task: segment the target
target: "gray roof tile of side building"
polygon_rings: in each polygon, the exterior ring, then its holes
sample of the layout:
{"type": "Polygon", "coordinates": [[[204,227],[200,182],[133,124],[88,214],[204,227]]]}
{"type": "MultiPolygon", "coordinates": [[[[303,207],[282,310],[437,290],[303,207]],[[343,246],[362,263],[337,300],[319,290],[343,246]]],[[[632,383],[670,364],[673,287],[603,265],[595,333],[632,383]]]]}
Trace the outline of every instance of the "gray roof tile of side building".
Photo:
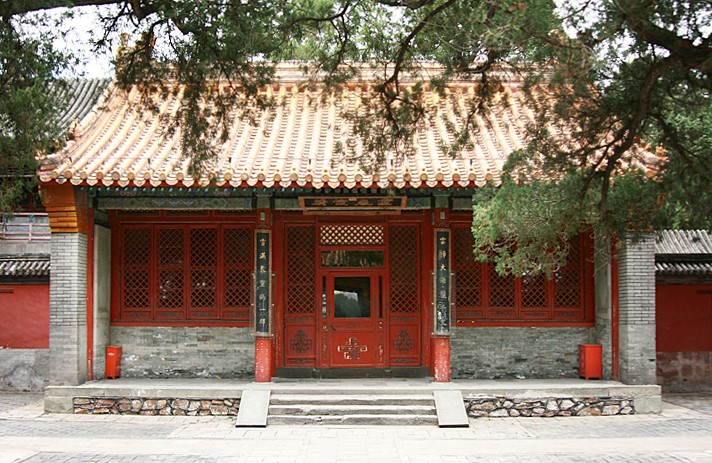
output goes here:
{"type": "Polygon", "coordinates": [[[657,233],[656,248],[656,255],[709,255],[712,262],[712,232],[705,230],[662,230],[657,233]]]}
{"type": "Polygon", "coordinates": [[[79,123],[92,112],[97,105],[101,96],[109,86],[112,80],[111,78],[73,78],[55,84],[51,90],[51,94],[57,101],[60,106],[56,120],[59,126],[64,129],[69,129],[74,122],[79,123]]]}
{"type": "Polygon", "coordinates": [[[705,230],[664,230],[657,233],[656,245],[656,275],[661,276],[712,276],[712,232],[705,230]]]}
{"type": "Polygon", "coordinates": [[[712,275],[712,262],[656,262],[656,275],[712,275]]]}
{"type": "Polygon", "coordinates": [[[50,273],[50,256],[45,254],[40,254],[36,255],[0,255],[0,278],[29,278],[48,277],[50,273]]]}

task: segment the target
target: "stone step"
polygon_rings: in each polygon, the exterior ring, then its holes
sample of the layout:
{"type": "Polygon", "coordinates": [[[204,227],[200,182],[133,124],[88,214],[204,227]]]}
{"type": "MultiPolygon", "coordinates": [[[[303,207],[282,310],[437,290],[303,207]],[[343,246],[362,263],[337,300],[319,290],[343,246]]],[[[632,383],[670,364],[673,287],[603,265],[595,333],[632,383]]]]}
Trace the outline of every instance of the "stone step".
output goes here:
{"type": "Polygon", "coordinates": [[[293,394],[279,394],[273,393],[271,397],[270,404],[303,404],[307,405],[312,404],[364,405],[379,405],[383,404],[400,405],[434,405],[434,399],[432,394],[387,395],[379,394],[327,394],[323,395],[293,394]]]}
{"type": "Polygon", "coordinates": [[[415,414],[403,415],[381,414],[364,415],[360,414],[356,415],[268,415],[268,425],[398,425],[402,426],[425,425],[437,425],[437,417],[434,415],[421,415],[415,414]]]}
{"type": "Polygon", "coordinates": [[[386,404],[368,405],[362,404],[354,405],[338,404],[335,403],[331,404],[281,404],[277,405],[271,404],[269,410],[269,415],[298,415],[319,416],[342,415],[436,415],[436,411],[434,405],[398,405],[386,404]]]}
{"type": "Polygon", "coordinates": [[[404,394],[390,392],[386,393],[356,391],[352,393],[344,392],[326,394],[314,393],[305,393],[301,391],[294,393],[278,393],[271,396],[267,424],[319,425],[437,425],[437,416],[433,394],[423,392],[404,394]]]}

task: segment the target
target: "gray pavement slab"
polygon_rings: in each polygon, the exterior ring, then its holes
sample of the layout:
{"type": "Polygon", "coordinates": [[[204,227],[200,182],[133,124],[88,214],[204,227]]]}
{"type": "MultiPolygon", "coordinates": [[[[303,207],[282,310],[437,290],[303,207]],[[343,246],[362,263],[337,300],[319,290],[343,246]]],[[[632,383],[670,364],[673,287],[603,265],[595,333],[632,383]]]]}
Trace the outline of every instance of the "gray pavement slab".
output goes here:
{"type": "Polygon", "coordinates": [[[283,463],[356,462],[438,463],[443,462],[512,463],[517,462],[651,463],[655,462],[712,463],[712,416],[706,410],[711,398],[686,395],[683,400],[673,396],[670,403],[665,399],[662,414],[602,417],[530,418],[492,418],[470,419],[470,428],[449,428],[406,426],[271,426],[267,428],[236,428],[231,417],[168,417],[107,415],[103,416],[43,414],[40,402],[31,397],[25,399],[0,393],[0,463],[86,463],[175,462],[220,463],[279,462],[283,463]]]}

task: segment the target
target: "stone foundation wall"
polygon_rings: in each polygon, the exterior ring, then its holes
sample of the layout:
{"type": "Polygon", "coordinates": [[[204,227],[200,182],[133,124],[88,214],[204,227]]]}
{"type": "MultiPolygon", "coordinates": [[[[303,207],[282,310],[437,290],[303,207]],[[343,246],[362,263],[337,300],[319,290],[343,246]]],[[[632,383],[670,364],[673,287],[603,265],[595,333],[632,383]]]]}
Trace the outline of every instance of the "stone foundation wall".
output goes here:
{"type": "Polygon", "coordinates": [[[73,401],[74,414],[108,414],[162,416],[172,415],[191,416],[236,416],[239,408],[239,399],[234,398],[216,399],[154,398],[135,398],[123,397],[107,398],[75,397],[73,401]]]}
{"type": "Polygon", "coordinates": [[[635,413],[634,404],[632,398],[577,398],[573,397],[567,398],[512,399],[501,397],[491,398],[472,398],[464,399],[468,416],[475,418],[484,417],[551,417],[574,416],[602,416],[629,415],[635,413]]]}
{"type": "Polygon", "coordinates": [[[712,390],[712,352],[706,351],[700,352],[657,352],[657,376],[658,382],[666,392],[692,392],[700,390],[712,390]]]}
{"type": "Polygon", "coordinates": [[[578,345],[595,343],[595,327],[577,327],[552,328],[540,327],[524,328],[516,327],[462,327],[454,329],[451,341],[451,366],[453,378],[493,379],[523,378],[578,378],[578,345]]]}
{"type": "Polygon", "coordinates": [[[254,339],[249,328],[203,327],[135,327],[111,326],[111,345],[122,346],[121,376],[137,378],[193,378],[200,377],[250,379],[254,373],[254,339]]]}
{"type": "Polygon", "coordinates": [[[48,382],[49,362],[49,349],[0,349],[0,390],[9,391],[42,391],[48,382]]]}

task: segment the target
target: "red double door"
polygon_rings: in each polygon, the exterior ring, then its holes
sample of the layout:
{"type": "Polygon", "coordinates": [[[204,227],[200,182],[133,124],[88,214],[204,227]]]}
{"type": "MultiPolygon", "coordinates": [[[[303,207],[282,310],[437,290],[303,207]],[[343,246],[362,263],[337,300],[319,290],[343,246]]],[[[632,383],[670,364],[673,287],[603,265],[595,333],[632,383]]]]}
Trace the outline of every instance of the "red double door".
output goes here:
{"type": "Polygon", "coordinates": [[[345,225],[316,223],[285,226],[285,239],[283,319],[281,365],[288,368],[299,367],[330,369],[416,367],[423,366],[423,288],[430,282],[423,276],[421,248],[421,223],[345,225]]]}

